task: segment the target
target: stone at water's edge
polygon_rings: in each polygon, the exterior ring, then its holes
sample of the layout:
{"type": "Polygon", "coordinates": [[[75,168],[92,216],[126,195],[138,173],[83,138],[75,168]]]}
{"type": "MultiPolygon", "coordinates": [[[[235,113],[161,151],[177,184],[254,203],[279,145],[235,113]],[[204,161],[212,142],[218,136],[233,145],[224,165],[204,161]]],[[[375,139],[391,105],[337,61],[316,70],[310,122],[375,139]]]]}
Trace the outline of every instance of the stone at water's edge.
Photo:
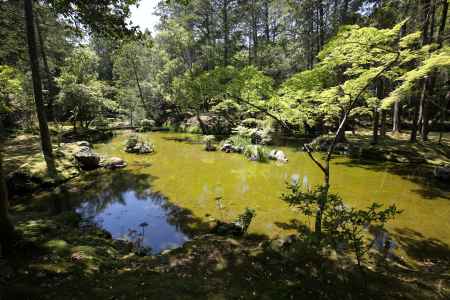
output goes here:
{"type": "Polygon", "coordinates": [[[242,236],[244,233],[243,227],[236,223],[235,222],[229,223],[218,221],[213,228],[212,227],[211,233],[223,236],[229,235],[236,236],[242,236]]]}
{"type": "Polygon", "coordinates": [[[103,164],[104,168],[109,169],[114,169],[123,168],[127,166],[127,163],[122,159],[118,157],[112,157],[107,159],[103,162],[103,164]]]}
{"type": "Polygon", "coordinates": [[[433,173],[436,178],[442,181],[449,182],[450,182],[450,166],[439,166],[434,169],[433,173]]]}
{"type": "Polygon", "coordinates": [[[238,146],[235,146],[230,143],[225,143],[221,148],[220,150],[227,153],[241,153],[243,152],[243,148],[238,146]]]}
{"type": "Polygon", "coordinates": [[[149,144],[142,142],[138,142],[137,144],[132,147],[126,147],[124,150],[124,151],[129,153],[144,154],[149,154],[154,152],[154,151],[153,147],[149,144]]]}
{"type": "Polygon", "coordinates": [[[268,158],[271,160],[275,160],[280,162],[287,163],[288,161],[287,157],[283,151],[279,150],[273,150],[269,153],[268,158]]]}
{"type": "Polygon", "coordinates": [[[100,157],[97,153],[93,152],[91,148],[84,146],[83,145],[80,149],[74,156],[78,163],[79,167],[83,170],[87,171],[96,169],[100,167],[100,157]]]}
{"type": "Polygon", "coordinates": [[[20,170],[18,170],[10,174],[6,178],[6,182],[8,190],[11,195],[20,195],[28,193],[33,191],[37,189],[43,183],[43,179],[32,175],[27,173],[20,170]]]}

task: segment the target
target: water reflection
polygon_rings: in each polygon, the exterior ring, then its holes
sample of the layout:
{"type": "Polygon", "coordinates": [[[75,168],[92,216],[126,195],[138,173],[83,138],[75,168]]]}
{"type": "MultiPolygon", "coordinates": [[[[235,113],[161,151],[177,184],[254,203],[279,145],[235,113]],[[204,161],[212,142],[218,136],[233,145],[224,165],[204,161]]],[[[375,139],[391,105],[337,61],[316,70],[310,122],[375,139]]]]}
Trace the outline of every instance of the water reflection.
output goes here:
{"type": "Polygon", "coordinates": [[[151,192],[150,181],[149,176],[117,173],[111,174],[94,188],[95,192],[83,197],[81,203],[76,209],[83,217],[111,233],[112,237],[116,239],[122,239],[133,242],[137,248],[148,248],[153,253],[158,253],[167,249],[178,247],[189,239],[188,235],[183,232],[181,222],[179,218],[181,209],[171,204],[165,196],[157,192],[151,192]]]}

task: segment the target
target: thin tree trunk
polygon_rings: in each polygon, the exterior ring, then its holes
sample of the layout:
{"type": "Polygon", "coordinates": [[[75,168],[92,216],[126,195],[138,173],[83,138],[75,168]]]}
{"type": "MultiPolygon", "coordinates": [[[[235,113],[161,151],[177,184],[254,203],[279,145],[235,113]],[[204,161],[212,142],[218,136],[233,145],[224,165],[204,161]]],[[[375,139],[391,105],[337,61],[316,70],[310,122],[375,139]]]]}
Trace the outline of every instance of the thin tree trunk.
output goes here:
{"type": "Polygon", "coordinates": [[[445,131],[445,122],[447,114],[448,105],[450,104],[450,92],[448,92],[446,96],[446,101],[441,108],[441,119],[440,126],[439,139],[438,143],[441,144],[442,142],[443,134],[445,131]]]}
{"type": "Polygon", "coordinates": [[[341,15],[341,24],[346,24],[347,20],[348,12],[348,8],[350,0],[344,0],[344,2],[342,6],[341,15]]]}
{"type": "Polygon", "coordinates": [[[14,227],[9,217],[8,212],[9,205],[7,188],[5,180],[5,175],[3,169],[3,156],[4,134],[4,130],[3,123],[0,116],[0,256],[4,255],[2,254],[3,250],[9,248],[12,239],[14,235],[14,227]]]}
{"type": "MultiPolygon", "coordinates": [[[[418,124],[420,105],[420,100],[418,101],[415,96],[414,99],[414,107],[413,116],[411,133],[410,140],[412,142],[416,142],[417,140],[418,124]]],[[[425,92],[425,86],[423,86],[422,93],[423,95],[425,92]]]]}
{"type": "Polygon", "coordinates": [[[428,94],[431,84],[427,78],[423,80],[423,88],[420,101],[421,120],[420,125],[421,123],[421,137],[423,141],[427,141],[428,139],[429,116],[428,107],[428,102],[427,100],[428,94]]]}
{"type": "Polygon", "coordinates": [[[258,52],[258,47],[257,26],[256,5],[255,0],[251,0],[251,28],[252,48],[252,56],[253,56],[252,60],[255,65],[258,65],[258,56],[257,58],[258,52]]]}
{"type": "Polygon", "coordinates": [[[385,137],[386,135],[386,121],[387,115],[385,110],[381,110],[380,119],[380,135],[381,137],[385,137]]]}
{"type": "Polygon", "coordinates": [[[137,71],[136,62],[135,64],[134,58],[130,57],[130,60],[132,65],[136,83],[138,88],[140,98],[147,118],[148,116],[147,106],[144,98],[142,89],[140,83],[137,71]]]}
{"type": "Polygon", "coordinates": [[[45,49],[45,46],[43,38],[38,14],[37,13],[35,17],[36,29],[39,42],[39,48],[43,62],[44,70],[46,76],[48,93],[47,110],[47,116],[48,120],[54,120],[54,112],[53,105],[56,94],[56,89],[53,80],[53,76],[51,75],[47,57],[45,49]]]}
{"type": "Polygon", "coordinates": [[[39,125],[42,149],[46,163],[48,173],[53,178],[56,174],[56,169],[53,156],[50,133],[49,132],[42,92],[42,84],[40,76],[39,63],[36,46],[36,41],[34,25],[33,6],[32,0],[24,0],[25,16],[25,20],[29,55],[32,74],[34,95],[36,109],[39,125]]]}
{"type": "Polygon", "coordinates": [[[264,0],[264,4],[263,2],[264,8],[264,29],[266,42],[269,42],[270,40],[270,34],[269,17],[269,0],[264,0]]]}
{"type": "Polygon", "coordinates": [[[449,2],[445,0],[443,0],[442,3],[442,12],[440,24],[438,34],[437,40],[440,48],[442,47],[443,40],[445,28],[449,6],[449,2]]]}
{"type": "Polygon", "coordinates": [[[394,103],[393,112],[393,127],[392,132],[395,133],[399,133],[400,131],[400,103],[401,102],[397,101],[394,103]]]}
{"type": "Polygon", "coordinates": [[[324,18],[324,10],[322,0],[319,0],[318,3],[318,14],[319,20],[318,24],[319,26],[319,43],[318,47],[319,51],[321,51],[325,41],[325,37],[324,18]]]}
{"type": "Polygon", "coordinates": [[[202,131],[202,134],[207,134],[207,130],[208,131],[200,116],[200,113],[197,109],[196,114],[197,121],[199,122],[199,125],[202,131]]]}
{"type": "Polygon", "coordinates": [[[224,56],[223,61],[224,59],[224,64],[226,67],[229,63],[229,32],[228,13],[228,8],[229,0],[223,0],[223,6],[222,10],[223,16],[224,38],[224,56]]]}
{"type": "Polygon", "coordinates": [[[379,116],[380,118],[379,112],[377,108],[374,108],[373,111],[373,115],[372,132],[373,130],[372,138],[372,142],[373,144],[377,144],[378,142],[378,136],[379,120],[379,116]]]}

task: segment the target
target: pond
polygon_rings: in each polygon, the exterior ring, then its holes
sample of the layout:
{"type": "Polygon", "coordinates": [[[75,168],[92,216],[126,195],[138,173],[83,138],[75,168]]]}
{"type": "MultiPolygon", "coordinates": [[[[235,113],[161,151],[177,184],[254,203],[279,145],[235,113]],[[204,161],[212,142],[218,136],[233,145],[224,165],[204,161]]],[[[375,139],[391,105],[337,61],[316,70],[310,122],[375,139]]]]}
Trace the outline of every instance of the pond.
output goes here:
{"type": "MultiPolygon", "coordinates": [[[[274,162],[262,163],[247,161],[242,155],[203,151],[203,146],[197,142],[199,137],[186,134],[154,132],[142,135],[156,144],[157,153],[150,155],[137,155],[124,153],[123,148],[128,133],[119,134],[111,142],[95,145],[95,150],[102,155],[122,157],[128,164],[127,168],[115,171],[101,180],[103,188],[96,189],[95,195],[86,195],[78,209],[83,215],[91,218],[117,238],[133,235],[140,237],[142,242],[156,253],[180,245],[194,235],[196,231],[213,218],[231,222],[248,207],[256,210],[256,216],[249,229],[250,233],[273,237],[293,233],[303,224],[312,227],[312,220],[303,219],[279,197],[286,191],[286,183],[295,178],[309,187],[321,184],[322,174],[305,153],[298,151],[298,147],[277,147],[287,154],[289,162],[284,164],[274,162]]],[[[375,201],[385,205],[395,204],[404,211],[399,217],[388,225],[388,230],[398,244],[416,251],[419,242],[428,241],[445,249],[450,243],[450,193],[417,176],[415,168],[399,164],[376,164],[362,163],[343,157],[337,157],[332,164],[331,182],[333,192],[339,193],[348,205],[363,208],[375,201]]]]}

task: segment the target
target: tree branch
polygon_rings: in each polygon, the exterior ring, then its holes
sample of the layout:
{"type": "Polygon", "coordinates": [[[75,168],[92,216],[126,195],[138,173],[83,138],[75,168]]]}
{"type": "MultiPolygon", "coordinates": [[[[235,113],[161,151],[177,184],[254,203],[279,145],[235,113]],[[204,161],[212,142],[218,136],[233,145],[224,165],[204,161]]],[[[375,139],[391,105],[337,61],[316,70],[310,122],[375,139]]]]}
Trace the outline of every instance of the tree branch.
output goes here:
{"type": "Polygon", "coordinates": [[[292,130],[288,125],[288,124],[273,114],[271,113],[266,109],[252,103],[237,96],[229,95],[228,93],[227,97],[228,96],[240,103],[244,103],[256,109],[274,119],[278,122],[279,122],[282,127],[290,132],[292,132],[292,130]]]}
{"type": "Polygon", "coordinates": [[[365,86],[361,89],[354,99],[350,101],[349,105],[347,109],[344,114],[344,116],[341,122],[333,140],[329,147],[326,159],[326,161],[329,161],[336,145],[338,137],[339,137],[343,130],[345,130],[345,126],[348,118],[348,116],[355,105],[364,92],[368,89],[371,84],[379,78],[382,74],[388,70],[397,62],[400,57],[400,52],[401,51],[397,50],[396,57],[373,77],[372,79],[367,82],[365,86]]]}

